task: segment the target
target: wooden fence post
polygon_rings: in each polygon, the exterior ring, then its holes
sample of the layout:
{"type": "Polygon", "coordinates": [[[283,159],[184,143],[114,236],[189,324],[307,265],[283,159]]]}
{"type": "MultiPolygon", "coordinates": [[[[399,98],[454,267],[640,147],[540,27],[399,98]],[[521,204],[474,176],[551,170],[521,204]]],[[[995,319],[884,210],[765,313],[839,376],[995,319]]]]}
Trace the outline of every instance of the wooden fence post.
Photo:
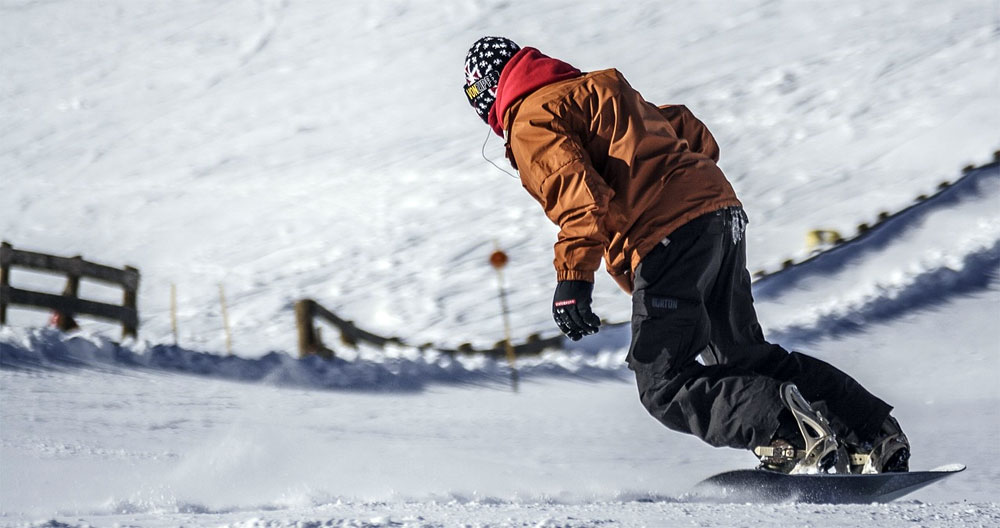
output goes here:
{"type": "MultiPolygon", "coordinates": [[[[71,258],[67,275],[67,282],[62,295],[74,301],[79,298],[80,277],[82,273],[83,263],[83,257],[79,255],[71,258]]],[[[72,311],[62,311],[56,310],[53,315],[55,324],[58,329],[65,332],[80,328],[76,322],[72,311]]]]}
{"type": "Polygon", "coordinates": [[[295,309],[297,322],[300,359],[313,354],[325,359],[332,359],[336,356],[333,350],[325,346],[322,339],[320,329],[315,326],[315,319],[318,313],[325,313],[323,308],[311,299],[304,299],[296,302],[295,309]]]}
{"type": "Polygon", "coordinates": [[[123,321],[123,339],[129,337],[136,338],[138,331],[138,320],[137,297],[139,269],[129,266],[125,266],[123,270],[135,277],[135,283],[124,286],[123,307],[135,316],[131,319],[127,319],[123,321]]]}
{"type": "Polygon", "coordinates": [[[303,299],[296,302],[295,309],[298,333],[299,357],[303,358],[309,355],[315,354],[317,348],[317,341],[313,322],[315,305],[314,301],[310,299],[303,299]]]}
{"type": "Polygon", "coordinates": [[[11,254],[13,250],[11,244],[3,241],[0,245],[0,325],[6,325],[6,316],[8,301],[6,293],[9,286],[9,279],[11,254]]]}

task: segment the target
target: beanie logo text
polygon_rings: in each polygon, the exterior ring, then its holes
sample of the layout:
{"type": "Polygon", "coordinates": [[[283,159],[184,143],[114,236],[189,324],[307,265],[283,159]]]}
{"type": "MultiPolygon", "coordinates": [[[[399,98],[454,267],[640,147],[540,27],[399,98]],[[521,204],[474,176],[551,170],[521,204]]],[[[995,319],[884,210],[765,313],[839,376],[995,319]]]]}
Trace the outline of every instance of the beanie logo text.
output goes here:
{"type": "Polygon", "coordinates": [[[466,86],[465,90],[468,98],[471,102],[481,95],[488,92],[489,89],[497,85],[499,80],[499,74],[495,71],[491,71],[482,78],[473,84],[466,86]]]}

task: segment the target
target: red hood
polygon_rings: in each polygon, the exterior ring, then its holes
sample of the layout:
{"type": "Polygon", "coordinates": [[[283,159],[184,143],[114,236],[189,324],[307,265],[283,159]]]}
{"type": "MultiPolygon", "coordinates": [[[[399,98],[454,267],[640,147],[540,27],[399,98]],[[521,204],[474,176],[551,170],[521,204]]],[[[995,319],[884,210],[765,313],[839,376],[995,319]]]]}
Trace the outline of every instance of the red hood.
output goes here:
{"type": "Polygon", "coordinates": [[[565,62],[548,57],[533,47],[525,47],[516,53],[504,67],[498,82],[495,101],[488,116],[489,124],[496,133],[502,137],[504,128],[502,117],[510,105],[521,98],[546,85],[582,75],[581,71],[565,62]]]}

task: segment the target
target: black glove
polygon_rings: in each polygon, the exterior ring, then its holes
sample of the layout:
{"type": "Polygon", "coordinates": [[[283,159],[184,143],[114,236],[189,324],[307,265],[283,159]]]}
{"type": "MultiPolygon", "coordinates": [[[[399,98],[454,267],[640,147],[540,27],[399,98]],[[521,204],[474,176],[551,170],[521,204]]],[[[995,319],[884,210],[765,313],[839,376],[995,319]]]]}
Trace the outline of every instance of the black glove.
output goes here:
{"type": "Polygon", "coordinates": [[[597,333],[601,323],[600,318],[593,313],[591,309],[593,283],[585,281],[569,280],[558,282],[553,301],[553,316],[557,325],[564,334],[574,341],[580,340],[583,336],[597,333]]]}

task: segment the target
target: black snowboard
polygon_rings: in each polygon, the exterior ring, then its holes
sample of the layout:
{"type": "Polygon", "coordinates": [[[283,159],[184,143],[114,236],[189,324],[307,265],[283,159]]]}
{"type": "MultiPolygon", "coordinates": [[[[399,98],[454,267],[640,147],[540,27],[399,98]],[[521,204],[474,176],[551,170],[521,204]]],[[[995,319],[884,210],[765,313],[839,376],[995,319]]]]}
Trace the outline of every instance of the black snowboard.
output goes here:
{"type": "Polygon", "coordinates": [[[729,502],[753,502],[757,503],[794,502],[841,504],[887,502],[899,498],[936,481],[964,470],[964,465],[954,464],[927,471],[917,471],[905,473],[890,473],[866,475],[846,474],[791,475],[770,471],[753,469],[724,472],[711,477],[699,483],[695,488],[694,495],[705,499],[729,502]]]}

